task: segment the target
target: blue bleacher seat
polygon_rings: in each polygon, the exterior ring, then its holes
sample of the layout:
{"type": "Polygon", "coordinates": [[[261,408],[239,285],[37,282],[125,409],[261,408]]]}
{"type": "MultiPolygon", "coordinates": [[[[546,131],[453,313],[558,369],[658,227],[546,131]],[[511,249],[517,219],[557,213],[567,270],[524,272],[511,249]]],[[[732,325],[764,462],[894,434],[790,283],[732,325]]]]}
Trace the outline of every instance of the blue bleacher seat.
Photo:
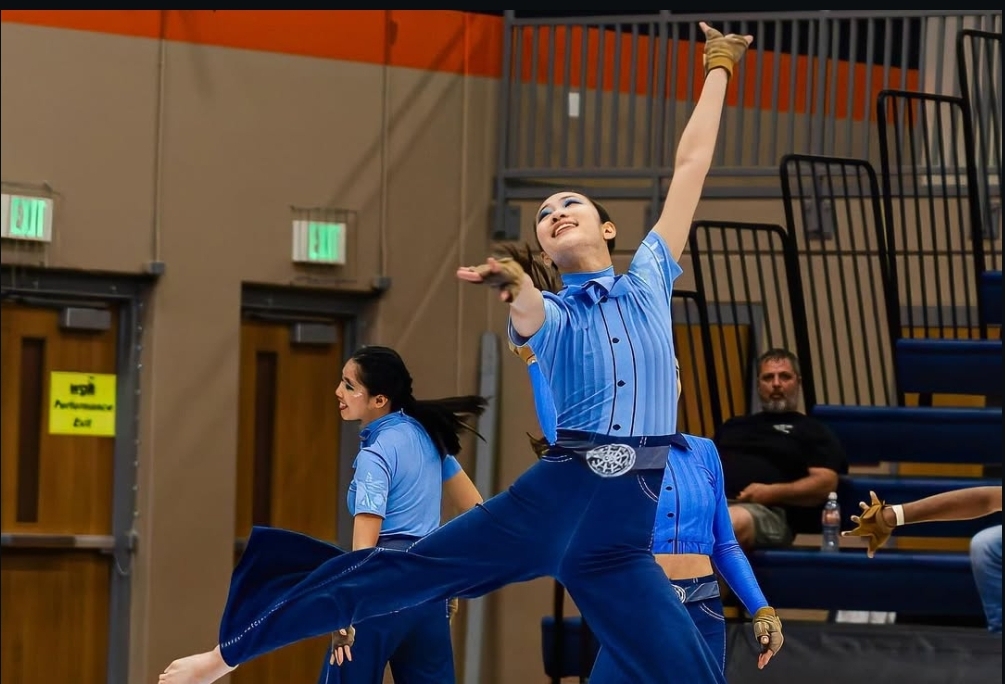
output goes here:
{"type": "Polygon", "coordinates": [[[963,394],[999,396],[1002,392],[1002,340],[899,339],[895,346],[895,360],[897,371],[897,385],[900,391],[907,393],[939,394],[963,394]]]}
{"type": "Polygon", "coordinates": [[[980,616],[983,611],[974,583],[968,554],[960,552],[905,551],[882,548],[871,560],[861,549],[844,549],[837,553],[824,553],[815,549],[757,550],[751,554],[751,561],[760,584],[770,602],[778,608],[891,611],[903,614],[958,616],[980,616]]]}
{"type": "Polygon", "coordinates": [[[1003,288],[1002,271],[986,271],[981,274],[979,284],[981,296],[981,316],[983,321],[990,325],[1003,325],[1003,288]]]}
{"type": "MultiPolygon", "coordinates": [[[[849,530],[852,526],[848,517],[859,512],[859,502],[869,502],[869,492],[874,491],[882,499],[890,503],[904,503],[951,490],[980,486],[998,486],[1002,484],[1000,479],[978,478],[871,475],[854,474],[842,476],[838,488],[838,496],[842,511],[842,527],[849,530]]],[[[1001,522],[1001,514],[993,514],[978,519],[962,521],[933,522],[902,529],[896,533],[901,536],[944,538],[970,538],[979,531],[1001,522]]]]}
{"type": "Polygon", "coordinates": [[[810,413],[829,427],[844,446],[850,465],[874,465],[881,462],[954,463],[983,465],[1001,463],[1003,444],[1001,408],[870,407],[861,406],[816,405],[810,413]]]}

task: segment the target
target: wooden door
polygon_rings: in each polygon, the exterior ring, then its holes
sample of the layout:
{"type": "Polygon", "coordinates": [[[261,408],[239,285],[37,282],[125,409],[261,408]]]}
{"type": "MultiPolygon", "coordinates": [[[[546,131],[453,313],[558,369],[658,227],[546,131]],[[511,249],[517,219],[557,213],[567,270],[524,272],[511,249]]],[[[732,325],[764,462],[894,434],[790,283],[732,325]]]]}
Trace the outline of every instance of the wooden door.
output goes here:
{"type": "Polygon", "coordinates": [[[113,437],[92,434],[108,416],[93,418],[94,412],[107,413],[109,400],[114,407],[114,376],[116,365],[116,315],[109,330],[83,333],[60,330],[58,309],[31,308],[5,302],[0,316],[2,332],[2,414],[0,480],[0,521],[4,542],[0,571],[2,618],[0,654],[3,684],[47,684],[72,681],[78,684],[104,684],[107,680],[111,556],[106,553],[112,542],[113,437]],[[81,376],[53,376],[54,372],[77,373],[81,376]]]}
{"type": "MultiPolygon", "coordinates": [[[[246,320],[242,324],[240,374],[240,400],[237,483],[236,534],[238,554],[253,525],[267,525],[291,529],[328,541],[336,541],[338,512],[343,509],[344,494],[339,484],[340,422],[335,391],[341,375],[343,359],[341,326],[336,329],[334,344],[301,344],[291,342],[291,324],[246,320]]],[[[232,676],[234,684],[269,684],[278,682],[314,684],[317,680],[329,643],[324,636],[278,650],[239,667],[232,676]]]]}

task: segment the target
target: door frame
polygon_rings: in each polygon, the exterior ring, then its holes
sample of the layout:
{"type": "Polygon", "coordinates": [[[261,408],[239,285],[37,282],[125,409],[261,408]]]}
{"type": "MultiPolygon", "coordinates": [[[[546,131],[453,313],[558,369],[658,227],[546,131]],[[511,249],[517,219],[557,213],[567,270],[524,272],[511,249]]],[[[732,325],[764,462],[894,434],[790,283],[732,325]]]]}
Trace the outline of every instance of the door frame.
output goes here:
{"type": "MultiPolygon", "coordinates": [[[[384,292],[379,290],[352,292],[243,283],[241,297],[241,311],[242,317],[248,314],[290,318],[301,316],[313,318],[328,318],[343,325],[344,336],[342,342],[343,362],[347,361],[358,346],[366,343],[374,314],[374,306],[384,292]]],[[[339,482],[350,482],[353,473],[352,465],[359,448],[359,433],[357,429],[344,424],[340,430],[339,457],[339,482]]],[[[347,516],[338,516],[336,544],[351,549],[352,531],[352,520],[347,516]]]]}
{"type": "Polygon", "coordinates": [[[0,298],[40,308],[60,308],[67,305],[108,304],[118,306],[118,327],[116,343],[116,429],[113,448],[112,548],[107,550],[113,558],[110,588],[107,683],[114,684],[127,681],[129,664],[131,565],[137,539],[135,525],[138,458],[140,383],[142,364],[144,323],[148,296],[157,279],[152,275],[100,274],[69,270],[2,264],[0,268],[0,298]]]}

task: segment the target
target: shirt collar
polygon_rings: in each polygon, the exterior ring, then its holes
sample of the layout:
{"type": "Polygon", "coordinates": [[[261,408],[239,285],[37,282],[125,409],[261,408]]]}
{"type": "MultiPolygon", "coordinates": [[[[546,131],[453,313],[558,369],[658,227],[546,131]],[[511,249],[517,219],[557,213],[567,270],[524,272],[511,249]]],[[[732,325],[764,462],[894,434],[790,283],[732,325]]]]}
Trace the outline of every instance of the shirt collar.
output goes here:
{"type": "Polygon", "coordinates": [[[603,278],[613,278],[615,274],[613,265],[598,271],[589,272],[567,273],[562,273],[561,277],[564,287],[570,287],[582,286],[593,280],[603,278]]]}
{"type": "Polygon", "coordinates": [[[670,436],[670,441],[672,445],[685,450],[691,450],[691,445],[687,440],[683,433],[678,432],[670,436]]]}
{"type": "Polygon", "coordinates": [[[366,442],[369,438],[377,433],[384,426],[394,423],[405,415],[400,409],[399,411],[389,413],[371,422],[364,428],[360,431],[359,436],[361,442],[366,442]]]}

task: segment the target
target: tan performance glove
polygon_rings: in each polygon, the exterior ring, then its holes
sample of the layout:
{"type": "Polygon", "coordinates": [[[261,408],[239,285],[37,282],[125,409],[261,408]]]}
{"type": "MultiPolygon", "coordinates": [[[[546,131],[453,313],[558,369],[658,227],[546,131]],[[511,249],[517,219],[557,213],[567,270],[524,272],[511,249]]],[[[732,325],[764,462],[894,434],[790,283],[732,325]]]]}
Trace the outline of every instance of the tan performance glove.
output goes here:
{"type": "Polygon", "coordinates": [[[867,556],[872,558],[877,550],[883,546],[889,539],[895,527],[888,522],[883,515],[883,511],[886,506],[885,502],[881,501],[875,493],[870,491],[871,504],[860,502],[861,515],[851,515],[851,521],[857,524],[856,528],[842,532],[842,536],[851,536],[866,537],[868,541],[867,556]]]}
{"type": "Polygon", "coordinates": [[[496,259],[499,269],[495,272],[490,264],[483,264],[473,268],[481,277],[483,283],[507,293],[503,300],[510,303],[518,296],[525,274],[524,270],[517,261],[510,257],[501,257],[496,259]]]}
{"type": "Polygon", "coordinates": [[[754,614],[752,624],[754,634],[761,651],[761,657],[759,657],[759,667],[763,667],[771,657],[779,651],[783,644],[782,624],[773,607],[767,606],[760,609],[754,614]]]}
{"type": "Polygon", "coordinates": [[[701,24],[705,34],[705,42],[703,60],[706,77],[713,69],[720,68],[725,69],[730,78],[732,76],[734,65],[740,61],[747,50],[750,43],[748,37],[735,34],[724,35],[719,31],[705,24],[701,24]]]}
{"type": "Polygon", "coordinates": [[[536,361],[536,356],[532,350],[527,346],[518,346],[509,341],[508,346],[509,350],[520,358],[524,363],[528,365],[536,361]]]}
{"type": "Polygon", "coordinates": [[[352,661],[351,648],[354,642],[355,634],[355,628],[351,626],[331,633],[331,653],[329,661],[330,665],[341,665],[344,660],[352,661]]]}

